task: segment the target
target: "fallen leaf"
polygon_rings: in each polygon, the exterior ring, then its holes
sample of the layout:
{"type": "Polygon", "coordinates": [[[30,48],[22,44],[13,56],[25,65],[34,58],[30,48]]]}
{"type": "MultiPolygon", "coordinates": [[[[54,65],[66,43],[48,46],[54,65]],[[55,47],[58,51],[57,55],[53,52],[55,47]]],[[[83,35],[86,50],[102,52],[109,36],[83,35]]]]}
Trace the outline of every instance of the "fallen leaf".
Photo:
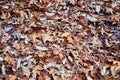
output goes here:
{"type": "Polygon", "coordinates": [[[66,56],[62,61],[62,62],[64,65],[67,61],[66,56]]]}
{"type": "Polygon", "coordinates": [[[3,43],[0,42],[0,49],[1,51],[4,47],[3,43]]]}
{"type": "Polygon", "coordinates": [[[51,0],[43,0],[44,3],[50,3],[51,0]]]}
{"type": "Polygon", "coordinates": [[[49,49],[47,47],[35,46],[37,50],[44,51],[49,49]]]}
{"type": "Polygon", "coordinates": [[[76,20],[79,20],[80,24],[84,26],[85,27],[89,26],[88,25],[88,19],[84,16],[78,16],[78,19],[76,20]]]}
{"type": "Polygon", "coordinates": [[[14,41],[13,46],[14,48],[19,49],[20,49],[20,45],[19,45],[18,41],[14,41]]]}
{"type": "Polygon", "coordinates": [[[41,57],[43,57],[47,54],[44,52],[38,52],[38,56],[41,57]]]}
{"type": "Polygon", "coordinates": [[[67,39],[69,43],[70,41],[70,43],[74,44],[74,42],[71,36],[68,36],[67,39]]]}
{"type": "Polygon", "coordinates": [[[4,59],[6,59],[4,60],[11,63],[12,61],[12,57],[11,56],[7,54],[4,59]]]}
{"type": "Polygon", "coordinates": [[[71,62],[74,60],[69,56],[68,55],[68,60],[71,62]]]}
{"type": "Polygon", "coordinates": [[[89,15],[87,15],[87,19],[92,22],[97,22],[97,19],[96,18],[89,15]]]}
{"type": "Polygon", "coordinates": [[[98,5],[96,5],[96,12],[99,13],[101,9],[102,8],[98,5]]]}
{"type": "Polygon", "coordinates": [[[29,79],[25,76],[20,76],[20,80],[27,80],[29,79]]]}
{"type": "Polygon", "coordinates": [[[46,15],[50,17],[54,15],[56,13],[45,12],[46,15]]]}
{"type": "Polygon", "coordinates": [[[30,71],[28,67],[22,66],[22,68],[23,74],[29,77],[30,75],[30,71]]]}
{"type": "Polygon", "coordinates": [[[6,74],[5,69],[5,65],[2,65],[1,70],[2,74],[6,74]]]}
{"type": "Polygon", "coordinates": [[[87,80],[93,80],[91,77],[87,76],[87,80]]]}
{"type": "Polygon", "coordinates": [[[43,70],[42,70],[38,73],[41,75],[38,75],[37,79],[40,80],[46,80],[46,78],[49,74],[49,73],[43,70]]]}
{"type": "Polygon", "coordinates": [[[36,42],[36,38],[37,36],[35,32],[33,33],[28,36],[31,41],[35,44],[36,42]]]}
{"type": "Polygon", "coordinates": [[[103,77],[106,73],[106,67],[104,66],[101,71],[101,75],[103,75],[103,77]]]}
{"type": "Polygon", "coordinates": [[[9,80],[16,80],[17,78],[17,76],[15,75],[11,75],[9,78],[9,80]]]}
{"type": "Polygon", "coordinates": [[[61,37],[66,37],[71,34],[70,33],[70,32],[65,32],[61,34],[61,37]]]}
{"type": "Polygon", "coordinates": [[[42,34],[42,39],[44,43],[47,41],[53,41],[53,37],[48,34],[42,34]]]}

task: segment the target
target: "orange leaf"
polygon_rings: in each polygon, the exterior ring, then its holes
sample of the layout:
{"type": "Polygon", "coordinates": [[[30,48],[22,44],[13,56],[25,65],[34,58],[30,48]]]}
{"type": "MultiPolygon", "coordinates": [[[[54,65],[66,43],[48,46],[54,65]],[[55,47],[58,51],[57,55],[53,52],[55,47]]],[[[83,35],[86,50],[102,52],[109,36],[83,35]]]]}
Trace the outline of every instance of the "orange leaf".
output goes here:
{"type": "Polygon", "coordinates": [[[17,79],[16,75],[11,75],[9,79],[10,80],[16,80],[17,79]]]}
{"type": "Polygon", "coordinates": [[[12,62],[12,59],[10,55],[6,55],[5,57],[5,61],[10,62],[12,62]]]}
{"type": "Polygon", "coordinates": [[[43,0],[44,3],[49,3],[51,1],[49,0],[43,0]]]}
{"type": "Polygon", "coordinates": [[[71,36],[68,36],[67,38],[68,42],[73,44],[74,42],[71,36]]]}
{"type": "Polygon", "coordinates": [[[46,55],[45,52],[37,52],[39,53],[38,56],[40,57],[44,57],[46,55]]]}
{"type": "Polygon", "coordinates": [[[61,37],[66,37],[71,34],[70,33],[70,32],[65,32],[61,34],[61,37]]]}

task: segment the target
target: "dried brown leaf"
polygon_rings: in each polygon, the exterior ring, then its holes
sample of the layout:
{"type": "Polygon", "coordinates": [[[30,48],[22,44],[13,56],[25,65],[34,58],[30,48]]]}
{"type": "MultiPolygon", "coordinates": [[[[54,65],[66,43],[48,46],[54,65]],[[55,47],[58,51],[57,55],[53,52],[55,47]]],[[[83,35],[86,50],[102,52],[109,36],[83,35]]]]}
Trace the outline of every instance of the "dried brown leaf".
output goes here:
{"type": "Polygon", "coordinates": [[[17,49],[20,49],[20,45],[19,45],[18,41],[16,41],[13,43],[13,47],[17,49]]]}
{"type": "Polygon", "coordinates": [[[8,62],[12,62],[12,57],[11,56],[7,54],[4,58],[4,60],[8,62]]]}
{"type": "Polygon", "coordinates": [[[89,26],[88,25],[88,19],[84,16],[78,16],[78,19],[82,26],[83,25],[85,27],[89,26]]]}
{"type": "Polygon", "coordinates": [[[44,52],[38,52],[38,56],[41,57],[42,57],[46,56],[46,53],[44,52]]]}
{"type": "Polygon", "coordinates": [[[17,78],[17,76],[15,75],[11,75],[9,78],[9,80],[16,80],[17,78]]]}
{"type": "Polygon", "coordinates": [[[47,41],[53,41],[53,37],[48,34],[42,34],[42,39],[44,43],[47,41]]]}
{"type": "Polygon", "coordinates": [[[71,34],[70,33],[70,32],[65,32],[61,34],[61,37],[66,37],[71,34]]]}

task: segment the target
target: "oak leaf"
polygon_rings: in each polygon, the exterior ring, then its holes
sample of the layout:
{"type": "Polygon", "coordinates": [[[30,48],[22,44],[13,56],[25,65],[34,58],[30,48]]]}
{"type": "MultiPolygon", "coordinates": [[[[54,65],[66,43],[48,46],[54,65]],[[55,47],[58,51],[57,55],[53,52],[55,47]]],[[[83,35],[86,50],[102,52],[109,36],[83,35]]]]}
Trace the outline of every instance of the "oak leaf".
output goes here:
{"type": "Polygon", "coordinates": [[[48,34],[42,34],[42,39],[44,43],[47,41],[53,41],[53,37],[48,34]]]}
{"type": "Polygon", "coordinates": [[[61,37],[66,37],[71,33],[69,32],[65,32],[61,34],[61,37]]]}
{"type": "Polygon", "coordinates": [[[11,62],[12,62],[12,57],[10,55],[6,55],[4,59],[6,60],[4,61],[11,62]]]}
{"type": "Polygon", "coordinates": [[[44,3],[50,3],[51,0],[43,0],[44,3]]]}

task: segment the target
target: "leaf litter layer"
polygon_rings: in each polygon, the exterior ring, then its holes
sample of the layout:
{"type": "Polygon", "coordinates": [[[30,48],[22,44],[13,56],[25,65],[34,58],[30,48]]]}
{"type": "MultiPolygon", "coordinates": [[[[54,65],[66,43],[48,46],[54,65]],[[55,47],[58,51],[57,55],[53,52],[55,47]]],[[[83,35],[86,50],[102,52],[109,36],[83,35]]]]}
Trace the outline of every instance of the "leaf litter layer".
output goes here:
{"type": "Polygon", "coordinates": [[[13,80],[71,80],[120,80],[120,20],[120,1],[118,0],[61,0],[1,0],[0,3],[0,79],[13,80]]]}

